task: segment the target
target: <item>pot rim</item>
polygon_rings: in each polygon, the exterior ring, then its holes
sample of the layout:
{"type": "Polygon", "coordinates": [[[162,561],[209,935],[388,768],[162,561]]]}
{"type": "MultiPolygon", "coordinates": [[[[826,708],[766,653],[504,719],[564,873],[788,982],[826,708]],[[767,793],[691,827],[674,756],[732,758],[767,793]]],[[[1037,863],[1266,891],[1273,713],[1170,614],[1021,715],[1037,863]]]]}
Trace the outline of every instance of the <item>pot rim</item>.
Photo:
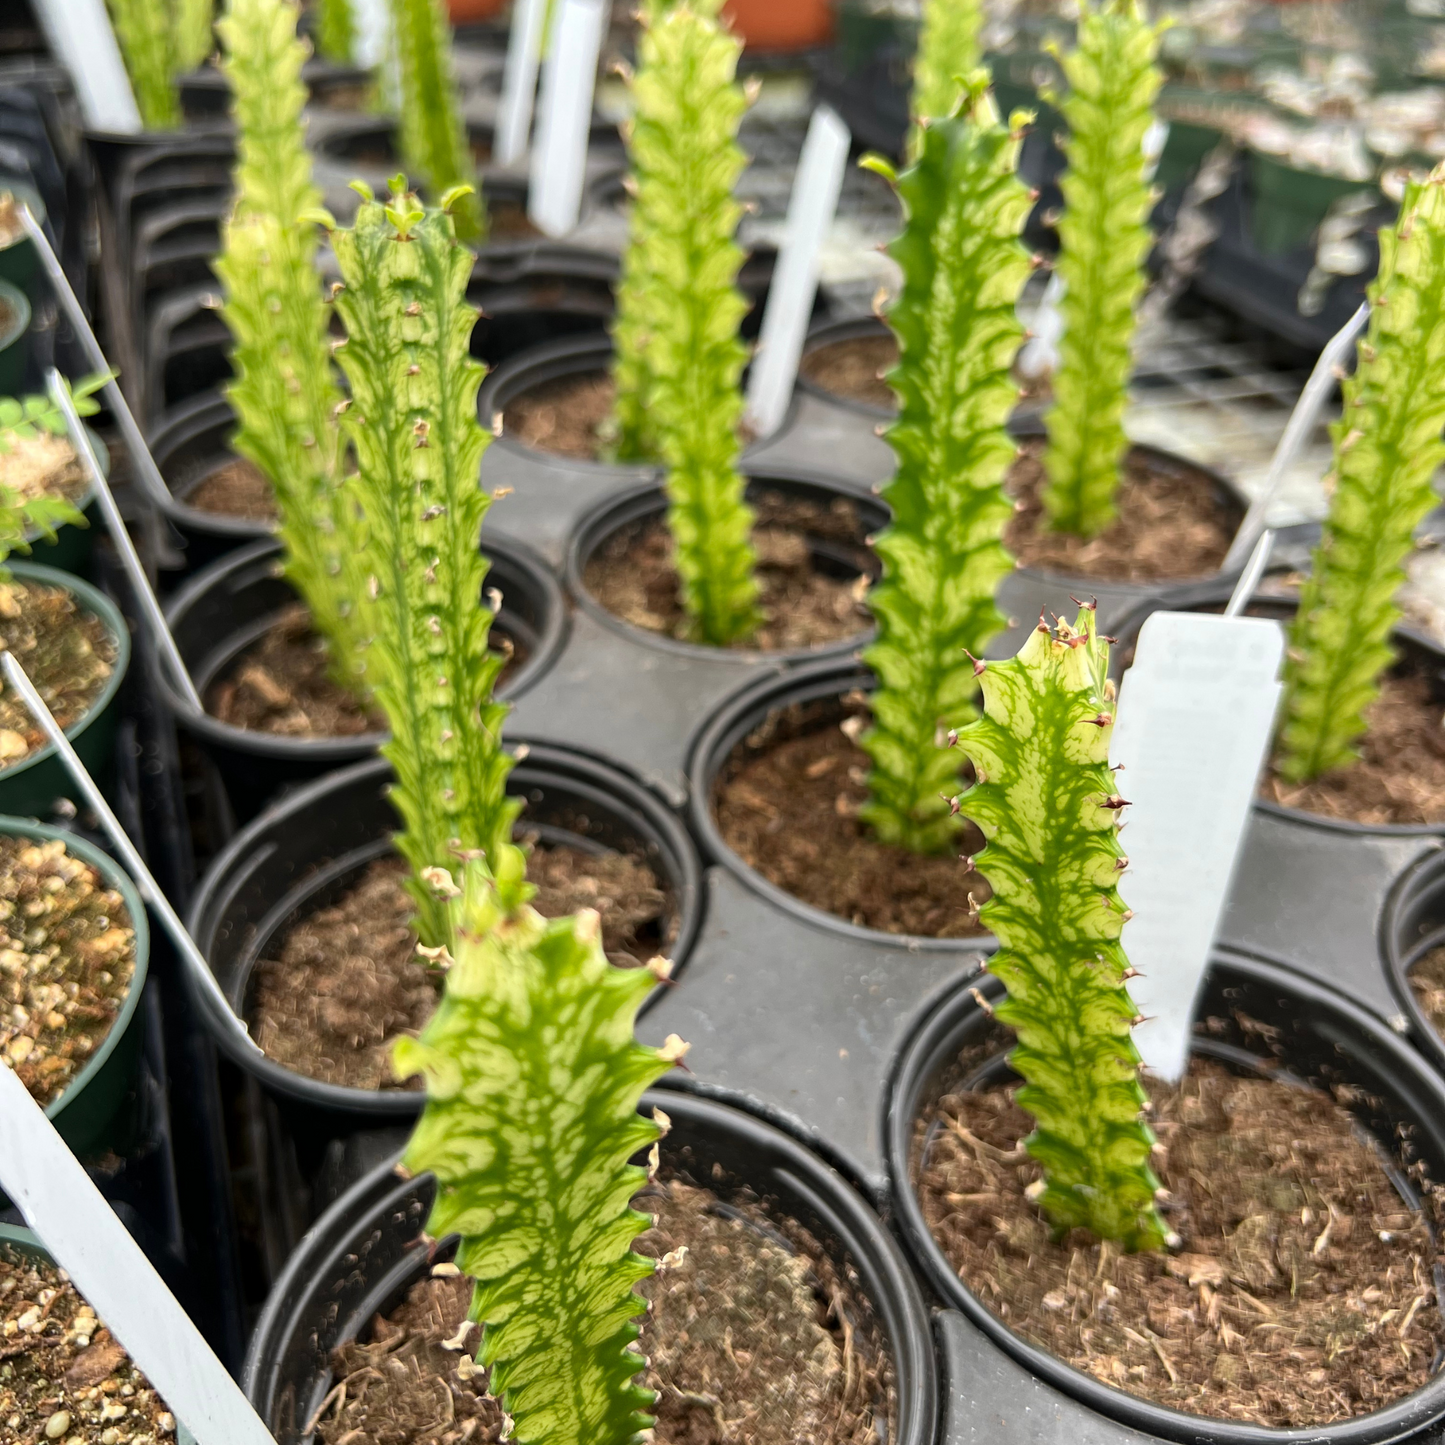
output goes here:
{"type": "Polygon", "coordinates": [[[1417,1048],[1441,1074],[1445,1076],[1445,1040],[1430,1019],[1411,986],[1409,976],[1414,965],[1439,942],[1440,928],[1413,940],[1402,936],[1406,917],[1423,898],[1440,893],[1445,862],[1445,843],[1409,864],[1392,883],[1381,911],[1379,951],[1387,981],[1401,1011],[1399,1019],[1417,1048]]]}
{"type": "MultiPolygon", "coordinates": [[[[526,753],[516,762],[510,777],[524,779],[529,770],[555,775],[564,783],[573,775],[611,793],[624,808],[638,812],[677,865],[681,878],[676,890],[679,930],[671,949],[675,980],[681,975],[701,929],[703,913],[701,870],[691,838],[681,824],[647,789],[613,765],[576,750],[543,743],[523,743],[526,753]]],[[[368,1119],[407,1120],[418,1114],[425,1095],[403,1090],[373,1090],[321,1082],[284,1066],[255,1048],[245,1021],[229,1006],[223,1018],[210,991],[186,977],[200,1019],[227,1057],[273,1092],[313,1107],[368,1119]]],[[[262,861],[273,849],[266,836],[288,817],[327,805],[330,794],[373,779],[379,783],[393,774],[389,759],[373,756],[332,771],[278,798],[240,830],[212,860],[193,892],[185,917],[187,931],[199,942],[211,933],[209,916],[221,888],[234,878],[243,878],[247,861],[259,853],[262,861]]],[[[643,1004],[643,1011],[652,1006],[668,984],[659,983],[643,1004]]],[[[309,881],[312,874],[298,877],[292,889],[309,881]]],[[[285,901],[281,894],[272,908],[285,901]]]]}
{"type": "MultiPolygon", "coordinates": [[[[290,737],[226,723],[182,697],[165,669],[158,665],[153,669],[155,682],[169,711],[187,728],[219,746],[266,758],[349,761],[362,754],[375,752],[391,736],[385,729],[340,737],[290,737]]],[[[565,642],[568,628],[565,599],[553,573],[529,547],[497,531],[484,537],[481,548],[493,554],[504,554],[536,587],[543,602],[545,615],[535,651],[516,672],[499,700],[510,703],[527,691],[556,660],[565,642]]],[[[190,577],[163,605],[169,626],[230,573],[282,551],[281,539],[268,536],[223,554],[190,577]]]]}
{"type": "MultiPolygon", "coordinates": [[[[925,1299],[905,1253],[863,1195],[835,1168],[798,1140],[750,1112],[739,1099],[720,1100],[662,1087],[645,1092],[639,1110],[659,1108],[686,1125],[744,1136],[780,1186],[817,1215],[858,1269],[863,1293],[879,1319],[894,1368],[898,1400],[898,1445],[933,1445],[941,1410],[938,1368],[925,1299]]],[[[414,1183],[396,1176],[396,1158],[371,1170],[329,1206],[294,1249],[273,1284],[253,1330],[239,1378],[248,1399],[256,1408],[272,1339],[286,1330],[294,1299],[322,1269],[354,1223],[392,1207],[414,1183]]],[[[409,1271],[394,1267],[384,1283],[395,1287],[409,1271]]]]}
{"type": "MultiPolygon", "coordinates": [[[[910,1037],[894,1058],[883,1094],[883,1137],[895,1217],[908,1252],[945,1305],[962,1311],[988,1338],[1032,1374],[1103,1417],[1158,1438],[1191,1445],[1212,1439],[1228,1445],[1379,1445],[1408,1438],[1445,1415],[1445,1372],[1438,1373],[1422,1388],[1381,1409],[1330,1424],[1307,1427],[1269,1427],[1188,1414],[1109,1386],[1019,1337],[966,1287],[933,1237],[920,1206],[911,1171],[912,1136],[918,1096],[936,1074],[962,1024],[978,1012],[972,988],[990,999],[1004,992],[1001,982],[987,974],[958,982],[942,998],[930,1001],[916,1020],[910,1037]]],[[[1303,996],[1367,1040],[1376,1056],[1382,1055],[1434,1103],[1434,1115],[1445,1118],[1445,1080],[1434,1075],[1421,1057],[1383,1022],[1338,991],[1289,966],[1237,947],[1215,946],[1210,962],[1247,973],[1282,993],[1303,996]]]]}
{"type": "MultiPolygon", "coordinates": [[[[219,388],[212,388],[183,399],[162,411],[147,430],[146,445],[153,452],[165,452],[177,432],[183,435],[176,440],[189,440],[192,434],[223,422],[228,432],[234,426],[235,416],[230,402],[219,388]]],[[[165,496],[155,499],[159,508],[170,521],[194,531],[245,541],[268,540],[276,536],[276,524],[207,511],[194,507],[176,496],[167,479],[165,496]]],[[[167,456],[161,465],[163,478],[167,456]]],[[[234,458],[240,460],[240,453],[233,453],[234,458]]]]}
{"type": "MultiPolygon", "coordinates": [[[[858,339],[893,335],[886,321],[870,314],[830,319],[810,327],[804,342],[802,360],[812,351],[830,345],[858,339]]],[[[896,411],[842,395],[823,386],[806,375],[800,363],[795,387],[809,395],[857,415],[881,422],[893,422],[897,416],[896,411]]]]}
{"type": "MultiPolygon", "coordinates": [[[[584,582],[586,563],[619,528],[666,512],[667,494],[661,482],[641,481],[602,497],[580,514],[569,539],[564,564],[564,578],[571,597],[584,612],[614,634],[672,656],[714,660],[721,658],[786,663],[851,653],[871,641],[877,630],[871,621],[864,628],[841,639],[815,647],[786,649],[728,648],[684,641],[640,627],[606,609],[584,582]]],[[[865,496],[847,482],[828,478],[817,472],[798,473],[788,467],[743,466],[742,474],[748,487],[766,488],[772,483],[814,488],[862,506],[872,505],[887,517],[886,506],[873,497],[865,496]]]]}
{"type": "Polygon", "coordinates": [[[29,329],[32,318],[31,302],[25,292],[8,281],[0,280],[0,299],[11,308],[13,315],[12,325],[0,331],[0,352],[7,350],[21,340],[29,329]]]}
{"type": "Polygon", "coordinates": [[[819,700],[860,688],[870,690],[876,681],[870,670],[856,659],[832,655],[787,670],[750,678],[721,701],[693,734],[686,751],[686,774],[689,795],[688,822],[706,859],[721,866],[750,891],[803,922],[863,943],[924,953],[991,954],[999,945],[991,933],[954,939],[888,932],[864,927],[807,903],[782,889],[747,864],[724,840],[713,813],[712,788],[724,762],[739,742],[770,713],[789,702],[819,700]]]}

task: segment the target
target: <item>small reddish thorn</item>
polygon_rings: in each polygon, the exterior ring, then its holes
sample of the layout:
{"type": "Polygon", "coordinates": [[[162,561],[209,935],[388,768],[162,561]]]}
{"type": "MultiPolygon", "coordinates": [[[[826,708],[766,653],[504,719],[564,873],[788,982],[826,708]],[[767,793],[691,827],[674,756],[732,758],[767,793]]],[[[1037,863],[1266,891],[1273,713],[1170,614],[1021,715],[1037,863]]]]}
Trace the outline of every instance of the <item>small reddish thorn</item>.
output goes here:
{"type": "Polygon", "coordinates": [[[985,671],[987,666],[987,662],[977,659],[966,647],[964,650],[965,654],[973,664],[973,672],[976,677],[982,675],[985,671]]]}
{"type": "Polygon", "coordinates": [[[1071,595],[1070,600],[1077,606],[1085,608],[1091,612],[1097,612],[1097,598],[1092,598],[1087,603],[1078,598],[1071,595]]]}
{"type": "Polygon", "coordinates": [[[964,872],[969,873],[975,871],[975,858],[971,855],[959,855],[960,859],[965,865],[964,872]]]}
{"type": "Polygon", "coordinates": [[[946,735],[946,743],[947,747],[951,748],[956,746],[958,742],[958,733],[957,729],[950,729],[946,735]]]}
{"type": "Polygon", "coordinates": [[[1123,799],[1120,795],[1114,794],[1105,799],[1100,805],[1106,809],[1117,810],[1121,809],[1129,805],[1128,800],[1123,799]]]}

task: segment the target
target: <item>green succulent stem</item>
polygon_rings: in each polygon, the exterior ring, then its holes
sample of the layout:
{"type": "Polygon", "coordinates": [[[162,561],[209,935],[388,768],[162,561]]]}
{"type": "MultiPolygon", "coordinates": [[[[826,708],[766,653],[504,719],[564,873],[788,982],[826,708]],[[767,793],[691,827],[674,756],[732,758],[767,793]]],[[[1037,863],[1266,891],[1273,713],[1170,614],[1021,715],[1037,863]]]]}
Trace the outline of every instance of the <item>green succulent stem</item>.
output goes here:
{"type": "Polygon", "coordinates": [[[1305,781],[1356,761],[1358,740],[1366,730],[1365,711],[1379,694],[1379,677],[1395,660],[1390,635],[1401,614],[1395,600],[1416,527],[1438,501],[1431,479],[1445,457],[1445,216],[1445,168],[1441,166],[1425,182],[1408,185],[1395,227],[1380,230],[1380,267],[1368,293],[1373,310],[1355,374],[1343,382],[1343,418],[1333,427],[1335,488],[1310,576],[1302,589],[1285,668],[1285,718],[1279,741],[1278,771],[1291,781],[1305,781]]]}
{"type": "MultiPolygon", "coordinates": [[[[630,1248],[652,1221],[629,1206],[648,1173],[628,1161],[661,1138],[660,1125],[637,1111],[644,1090],[672,1067],[677,1050],[643,1048],[632,1037],[637,1011],[657,979],[646,969],[614,968],[602,953],[596,912],[548,921],[527,906],[523,855],[508,844],[493,877],[479,860],[468,862],[451,903],[445,995],[419,1039],[400,1039],[394,1052],[397,1077],[425,1074],[428,1100],[403,1160],[411,1172],[433,1171],[438,1191],[427,1228],[432,1237],[462,1236],[455,1263],[476,1282],[469,1316],[483,1327],[475,1358],[492,1369],[488,1386],[514,1420],[514,1438],[529,1445],[631,1445],[649,1427],[653,1394],[633,1381],[645,1363],[635,1349],[644,1302],[633,1289],[656,1265],[630,1248]]],[[[445,893],[451,880],[439,869],[431,875],[445,893]]]]}
{"type": "Polygon", "coordinates": [[[1065,327],[1047,420],[1049,439],[1043,460],[1048,480],[1042,498],[1051,527],[1085,537],[1097,535],[1114,520],[1121,463],[1129,445],[1123,424],[1131,368],[1136,305],[1145,285],[1143,265],[1153,241],[1147,221],[1153,200],[1142,142],[1154,119],[1154,102],[1163,77],[1156,61],[1160,28],[1147,23],[1138,0],[1085,0],[1075,50],[1060,58],[1069,93],[1057,102],[1070,131],[1064,144],[1069,165],[1061,182],[1066,207],[1057,227],[1062,249],[1055,267],[1067,289],[1060,308],[1065,327]]]}
{"type": "Polygon", "coordinates": [[[183,73],[198,69],[210,56],[215,46],[214,26],[215,20],[214,0],[174,0],[174,65],[177,73],[183,73]]]}
{"type": "Polygon", "coordinates": [[[356,39],[356,28],[350,0],[318,0],[316,37],[318,53],[326,59],[339,64],[351,64],[354,58],[356,39]]]}
{"type": "Polygon", "coordinates": [[[900,413],[885,435],[897,458],[896,472],[884,491],[893,519],[874,544],[885,570],[868,595],[878,637],[863,655],[879,679],[872,700],[874,727],[859,740],[873,763],[862,817],[883,840],[924,854],[945,849],[959,827],[943,796],[957,776],[957,759],[941,745],[940,732],[972,715],[977,687],[971,660],[1006,623],[994,603],[995,588],[1013,564],[1000,539],[1014,507],[1002,484],[1017,449],[1005,425],[1018,393],[1009,371],[1023,333],[1013,308],[1031,263],[1017,239],[1031,199],[1014,174],[1022,111],[1004,128],[987,96],[987,72],[973,73],[967,112],[920,129],[914,163],[897,182],[908,215],[904,233],[889,249],[903,272],[903,288],[889,316],[901,357],[888,379],[900,398],[900,413]]]}
{"type": "Polygon", "coordinates": [[[433,203],[462,186],[470,188],[466,194],[456,196],[451,209],[457,237],[472,244],[485,239],[486,223],[466,127],[462,117],[452,57],[452,33],[443,0],[390,0],[400,77],[399,113],[402,154],[413,183],[425,189],[433,203]]]}
{"type": "Polygon", "coordinates": [[[984,19],[983,7],[979,0],[925,0],[918,45],[914,64],[911,112],[915,122],[953,116],[964,90],[964,78],[972,75],[984,62],[980,38],[984,19]]]}
{"type": "Polygon", "coordinates": [[[477,421],[476,400],[484,369],[470,357],[469,338],[478,314],[465,300],[474,254],[456,240],[450,215],[402,193],[381,205],[365,194],[353,228],[334,232],[333,241],[344,284],[335,301],[348,335],[337,354],[352,390],[345,421],[359,464],[353,487],[367,526],[361,557],[371,633],[370,675],[393,736],[383,749],[396,771],[391,797],[405,825],[397,846],[412,868],[422,941],[433,947],[446,939],[445,909],[421,880],[422,871],[460,847],[496,859],[508,844],[520,804],[505,795],[512,760],[502,749],[501,730],[508,708],[492,695],[505,658],[487,647],[493,613],[482,599],[489,564],[480,551],[480,531],[492,498],[477,483],[488,436],[477,421]]]}
{"type": "Polygon", "coordinates": [[[175,130],[183,121],[175,78],[179,72],[173,10],[169,0],[107,0],[111,21],[144,128],[148,130],[175,130]]]}
{"type": "Polygon", "coordinates": [[[321,193],[313,182],[302,117],[307,94],[300,73],[308,50],[297,34],[298,7],[293,0],[232,0],[219,28],[225,50],[223,67],[230,81],[237,135],[236,198],[214,267],[227,295],[221,312],[233,337],[233,379],[226,392],[239,422],[233,445],[271,480],[277,503],[285,573],[305,601],[315,624],[328,641],[335,679],[353,691],[364,692],[363,632],[354,566],[357,520],[341,489],[345,454],[336,418],[343,399],[331,361],[330,313],[316,269],[321,193]]]}
{"type": "Polygon", "coordinates": [[[1128,964],[1119,939],[1127,915],[1116,882],[1126,864],[1117,837],[1119,801],[1107,760],[1113,721],[1113,688],[1107,680],[1108,646],[1096,633],[1093,609],[1084,608],[1072,628],[1061,620],[1053,631],[1041,621],[1013,660],[989,663],[981,676],[985,713],[958,734],[960,746],[974,765],[977,782],[956,801],[985,834],[986,847],[973,861],[994,891],[979,913],[1001,944],[987,967],[1009,990],[993,1012],[1018,1035],[1009,1061],[1025,1082],[1016,1100],[1036,1121],[1025,1147],[1045,1170],[1040,1206],[1059,1234],[1080,1226],[1129,1250],[1158,1249],[1169,1233],[1154,1204],[1159,1182],[1148,1163],[1155,1139],[1140,1113],[1146,1099],[1138,1078],[1140,1059],[1131,1035],[1136,1013],[1127,991],[1128,964]]]}
{"type": "Polygon", "coordinates": [[[759,621],[751,510],[745,503],[738,431],[743,404],[739,383],[746,356],[737,328],[748,306],[735,285],[743,254],[734,237],[741,211],[732,191],[746,161],[735,139],[749,100],[734,76],[742,44],[717,21],[716,4],[683,2],[644,16],[629,143],[635,191],[615,339],[617,406],[613,419],[619,457],[655,456],[668,466],[669,522],[686,610],[699,640],[720,646],[747,637],[759,621]]]}

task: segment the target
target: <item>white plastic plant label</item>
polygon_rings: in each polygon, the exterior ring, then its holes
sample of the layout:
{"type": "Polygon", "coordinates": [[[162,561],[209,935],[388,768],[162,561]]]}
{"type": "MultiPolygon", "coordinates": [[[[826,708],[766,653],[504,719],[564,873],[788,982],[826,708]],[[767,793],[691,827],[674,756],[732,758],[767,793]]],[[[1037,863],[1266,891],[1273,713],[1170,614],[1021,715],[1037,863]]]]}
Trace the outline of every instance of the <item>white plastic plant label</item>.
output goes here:
{"type": "Polygon", "coordinates": [[[96,131],[117,134],[138,134],[143,124],[103,0],[35,0],[35,10],[51,51],[61,60],[71,77],[86,126],[96,131]]]}
{"type": "Polygon", "coordinates": [[[598,57],[606,16],[605,0],[555,0],[555,12],[543,74],[535,141],[531,155],[528,214],[533,223],[548,236],[561,237],[576,227],[580,212],[598,57]]]}
{"type": "Polygon", "coordinates": [[[1140,632],[1135,659],[1122,684],[1110,754],[1118,771],[1115,788],[1129,802],[1121,842],[1130,862],[1119,889],[1133,916],[1125,925],[1122,943],[1137,976],[1129,982],[1130,994],[1144,1020],[1133,1033],[1147,1068],[1171,1081],[1182,1077],[1187,1062],[1195,1001],[1215,935],[1272,732],[1279,697],[1285,634],[1274,620],[1159,611],[1148,618],[1140,632]]]}
{"type": "Polygon", "coordinates": [[[357,62],[368,69],[375,69],[386,63],[394,64],[394,59],[387,61],[392,50],[389,6],[386,0],[349,0],[356,32],[355,51],[357,62]]]}
{"type": "Polygon", "coordinates": [[[513,8],[496,135],[495,159],[499,165],[510,166],[520,160],[527,148],[533,113],[547,0],[517,0],[513,8]]]}
{"type": "Polygon", "coordinates": [[[0,1064],[0,1186],[13,1199],[36,1234],[199,1445],[275,1445],[272,1437],[237,1386],[14,1072],[0,1064]]]}
{"type": "Polygon", "coordinates": [[[790,402],[818,282],[821,250],[836,213],[851,141],[849,129],[829,106],[816,106],[801,153],[790,198],[785,231],[767,302],[757,353],[749,374],[746,415],[756,436],[768,436],[781,424],[790,402]]]}

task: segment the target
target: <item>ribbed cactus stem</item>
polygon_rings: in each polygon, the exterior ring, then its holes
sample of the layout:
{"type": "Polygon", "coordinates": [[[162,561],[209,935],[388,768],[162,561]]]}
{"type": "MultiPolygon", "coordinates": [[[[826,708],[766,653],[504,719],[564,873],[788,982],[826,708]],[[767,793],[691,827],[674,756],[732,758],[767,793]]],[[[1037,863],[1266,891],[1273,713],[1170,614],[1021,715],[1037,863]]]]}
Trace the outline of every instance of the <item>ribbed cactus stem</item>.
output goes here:
{"type": "Polygon", "coordinates": [[[597,913],[546,921],[527,905],[523,855],[509,844],[497,859],[495,878],[479,860],[466,863],[458,889],[441,869],[428,874],[437,891],[451,896],[445,995],[419,1040],[401,1039],[394,1052],[398,1077],[425,1074],[428,1100],[404,1157],[409,1171],[435,1173],[438,1191],[427,1228],[432,1237],[462,1236],[455,1263],[476,1283],[469,1317],[484,1327],[466,1342],[491,1373],[488,1387],[514,1419],[513,1439],[533,1445],[632,1445],[648,1427],[653,1394],[633,1381],[645,1363],[634,1349],[644,1302],[633,1287],[654,1271],[654,1261],[633,1252],[630,1245],[652,1221],[629,1204],[648,1174],[629,1161],[660,1139],[660,1125],[637,1111],[644,1090],[671,1068],[682,1047],[672,1040],[658,1051],[633,1040],[635,1015],[658,978],[650,969],[613,967],[602,951],[597,913]]]}
{"type": "Polygon", "coordinates": [[[1287,654],[1285,721],[1281,732],[1279,772],[1301,782],[1353,762],[1366,727],[1365,711],[1379,693],[1379,677],[1395,658],[1389,637],[1401,613],[1395,601],[1416,527],[1438,501],[1431,482],[1445,455],[1445,172],[1442,165],[1424,183],[1407,186],[1395,227],[1380,231],[1380,266],[1369,293],[1373,309],[1355,373],[1343,382],[1343,416],[1333,428],[1335,490],[1310,575],[1303,588],[1287,654]]]}
{"type": "Polygon", "coordinates": [[[911,113],[916,122],[952,116],[958,105],[966,79],[981,66],[983,58],[980,39],[984,17],[981,0],[925,0],[917,52],[914,64],[911,113]]]}
{"type": "Polygon", "coordinates": [[[1155,1138],[1142,1117],[1145,1096],[1138,1078],[1140,1059],[1131,1037],[1136,1015],[1125,984],[1130,970],[1119,938],[1128,915],[1116,883],[1127,862],[1117,841],[1119,799],[1107,761],[1115,697],[1108,677],[1108,646],[1096,633],[1093,609],[1084,608],[1073,627],[1062,621],[1053,630],[1041,620],[1014,660],[989,663],[982,672],[984,715],[959,732],[959,745],[974,765],[977,781],[957,802],[985,836],[986,848],[971,861],[993,889],[979,916],[1001,943],[987,967],[1009,990],[993,1012],[1018,1035],[1009,1061],[1024,1080],[1016,1100],[1036,1121],[1025,1148],[1044,1168],[1044,1186],[1037,1202],[1059,1233],[1081,1226],[1130,1250],[1159,1248],[1170,1234],[1154,1203],[1159,1182],[1148,1164],[1155,1138]]]}
{"type": "Polygon", "coordinates": [[[145,130],[171,130],[179,128],[182,117],[175,77],[177,72],[175,39],[169,5],[156,0],[106,0],[112,25],[145,130]]]}
{"type": "Polygon", "coordinates": [[[1055,268],[1067,287],[1060,309],[1065,326],[1047,419],[1049,439],[1043,460],[1048,480],[1042,498],[1052,528],[1089,538],[1113,522],[1122,461],[1129,447],[1123,424],[1131,369],[1136,305],[1145,285],[1143,266],[1153,240],[1147,222],[1153,199],[1142,142],[1154,119],[1154,102],[1163,76],[1155,62],[1159,30],[1144,19],[1139,0],[1084,0],[1075,50],[1060,59],[1069,91],[1058,103],[1070,131],[1065,144],[1068,165],[1061,182],[1066,207],[1057,227],[1062,249],[1055,268]]]}
{"type": "Polygon", "coordinates": [[[908,215],[904,233],[889,249],[903,272],[903,289],[888,318],[899,342],[900,360],[888,377],[900,400],[900,414],[886,434],[898,466],[883,494],[894,516],[875,544],[885,570],[868,597],[879,633],[864,655],[879,681],[872,698],[874,727],[859,740],[874,762],[862,816],[882,839],[924,853],[944,849],[959,827],[943,798],[957,777],[957,759],[942,746],[941,733],[973,715],[976,687],[971,659],[1005,623],[994,602],[995,588],[1012,567],[1000,537],[1013,509],[1002,483],[1017,449],[1005,426],[1018,392],[1009,370],[1023,333],[1013,310],[1030,263],[1017,238],[1030,198],[1014,175],[1018,136],[1001,125],[987,93],[987,73],[974,72],[967,112],[920,129],[915,161],[897,182],[908,215]]]}
{"type": "Polygon", "coordinates": [[[317,11],[316,40],[319,54],[326,59],[341,64],[353,63],[356,38],[356,28],[350,0],[319,0],[317,11]]]}

